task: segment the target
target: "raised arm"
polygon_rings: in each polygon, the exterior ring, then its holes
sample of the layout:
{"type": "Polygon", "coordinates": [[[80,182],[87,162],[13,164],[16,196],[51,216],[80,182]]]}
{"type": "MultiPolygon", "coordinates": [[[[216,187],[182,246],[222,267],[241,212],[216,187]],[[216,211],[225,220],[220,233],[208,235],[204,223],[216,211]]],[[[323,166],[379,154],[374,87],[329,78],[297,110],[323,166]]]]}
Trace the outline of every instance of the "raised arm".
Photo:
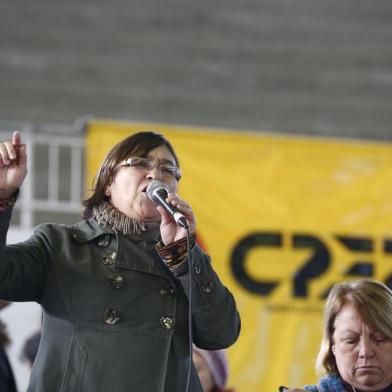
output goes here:
{"type": "Polygon", "coordinates": [[[27,173],[27,164],[26,145],[22,143],[19,131],[14,131],[11,141],[6,141],[0,144],[0,200],[9,199],[22,184],[27,173]]]}

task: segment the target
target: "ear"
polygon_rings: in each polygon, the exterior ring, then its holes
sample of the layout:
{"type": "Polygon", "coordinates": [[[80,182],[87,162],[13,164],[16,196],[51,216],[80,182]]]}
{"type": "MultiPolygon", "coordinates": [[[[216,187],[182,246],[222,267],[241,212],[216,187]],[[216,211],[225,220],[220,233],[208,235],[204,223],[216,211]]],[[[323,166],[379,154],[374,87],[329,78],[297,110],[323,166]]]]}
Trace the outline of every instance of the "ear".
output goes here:
{"type": "Polygon", "coordinates": [[[335,355],[335,346],[334,343],[331,347],[331,352],[332,350],[333,355],[335,355]]]}
{"type": "Polygon", "coordinates": [[[109,187],[106,188],[104,193],[106,197],[110,197],[111,193],[109,187]]]}

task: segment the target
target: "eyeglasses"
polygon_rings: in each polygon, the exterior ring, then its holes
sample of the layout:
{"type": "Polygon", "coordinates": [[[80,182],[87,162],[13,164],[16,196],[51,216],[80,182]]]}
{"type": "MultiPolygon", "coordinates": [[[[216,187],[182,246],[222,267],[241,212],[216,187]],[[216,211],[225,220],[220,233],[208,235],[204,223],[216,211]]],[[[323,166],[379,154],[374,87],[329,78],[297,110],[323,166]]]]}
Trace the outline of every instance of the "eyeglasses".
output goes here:
{"type": "Polygon", "coordinates": [[[138,157],[132,157],[125,160],[120,163],[121,167],[125,166],[126,167],[133,167],[138,171],[147,172],[151,171],[155,167],[157,167],[162,177],[167,179],[174,178],[178,181],[181,177],[181,173],[180,169],[176,166],[169,164],[153,164],[153,162],[147,159],[138,157]]]}

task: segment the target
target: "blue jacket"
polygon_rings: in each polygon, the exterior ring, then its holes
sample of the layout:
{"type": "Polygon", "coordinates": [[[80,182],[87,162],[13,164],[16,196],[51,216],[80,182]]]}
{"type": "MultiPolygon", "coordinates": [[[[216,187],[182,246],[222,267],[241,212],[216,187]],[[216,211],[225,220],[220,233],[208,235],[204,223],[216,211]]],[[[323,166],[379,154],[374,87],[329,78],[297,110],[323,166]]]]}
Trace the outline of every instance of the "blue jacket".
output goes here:
{"type": "MultiPolygon", "coordinates": [[[[347,392],[347,390],[344,386],[342,381],[340,377],[336,375],[328,375],[320,380],[318,385],[308,385],[303,388],[307,391],[314,392],[347,392]]],[[[378,392],[392,392],[392,385],[384,389],[378,392]]]]}
{"type": "Polygon", "coordinates": [[[335,375],[328,375],[320,380],[318,385],[308,385],[303,388],[307,391],[314,392],[347,392],[340,377],[335,375]]]}

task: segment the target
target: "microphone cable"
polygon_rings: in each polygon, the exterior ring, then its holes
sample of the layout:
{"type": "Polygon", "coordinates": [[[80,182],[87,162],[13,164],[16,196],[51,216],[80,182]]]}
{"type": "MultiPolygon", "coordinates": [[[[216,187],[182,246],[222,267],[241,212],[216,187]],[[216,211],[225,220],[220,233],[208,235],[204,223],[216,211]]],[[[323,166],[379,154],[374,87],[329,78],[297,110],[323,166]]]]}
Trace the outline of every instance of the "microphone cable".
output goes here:
{"type": "Polygon", "coordinates": [[[185,392],[188,392],[190,380],[192,365],[193,340],[192,316],[192,280],[193,282],[192,275],[192,258],[190,240],[190,235],[188,225],[186,226],[187,240],[188,266],[189,270],[189,288],[188,301],[189,305],[188,312],[188,325],[189,351],[190,355],[189,360],[187,376],[187,380],[185,392]]]}

